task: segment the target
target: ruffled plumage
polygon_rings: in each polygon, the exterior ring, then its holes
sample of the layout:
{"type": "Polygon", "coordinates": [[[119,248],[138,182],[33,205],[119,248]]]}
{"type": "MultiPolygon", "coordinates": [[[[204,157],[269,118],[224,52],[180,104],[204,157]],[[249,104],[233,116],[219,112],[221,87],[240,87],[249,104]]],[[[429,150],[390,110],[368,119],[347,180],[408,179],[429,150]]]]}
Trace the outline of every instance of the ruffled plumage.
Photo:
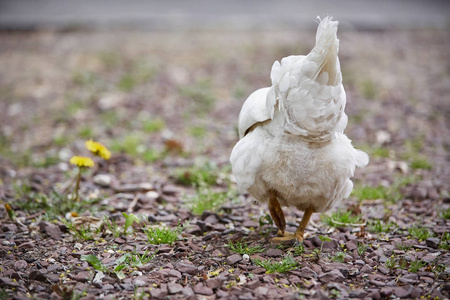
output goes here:
{"type": "Polygon", "coordinates": [[[296,207],[303,210],[311,206],[318,212],[328,209],[336,202],[349,196],[353,186],[350,180],[354,173],[355,167],[362,167],[368,164],[368,157],[366,153],[353,148],[350,141],[343,133],[347,123],[347,117],[344,112],[346,99],[338,57],[339,43],[337,36],[338,22],[328,16],[320,21],[316,36],[316,45],[307,56],[290,56],[274,63],[270,74],[272,86],[258,90],[248,97],[242,108],[239,118],[239,128],[240,140],[233,149],[230,159],[236,180],[241,189],[247,191],[260,202],[267,202],[270,193],[275,193],[281,205],[296,207]]]}

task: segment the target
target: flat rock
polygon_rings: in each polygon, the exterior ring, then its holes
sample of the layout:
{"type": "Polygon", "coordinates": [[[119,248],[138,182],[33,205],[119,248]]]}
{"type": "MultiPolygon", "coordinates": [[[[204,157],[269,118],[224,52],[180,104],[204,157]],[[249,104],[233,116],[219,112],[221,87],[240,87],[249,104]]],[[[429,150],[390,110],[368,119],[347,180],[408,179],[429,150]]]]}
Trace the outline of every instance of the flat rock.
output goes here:
{"type": "Polygon", "coordinates": [[[175,264],[174,268],[182,273],[186,273],[192,275],[196,275],[198,271],[197,267],[192,264],[182,262],[178,262],[180,263],[175,264]]]}
{"type": "Polygon", "coordinates": [[[24,260],[19,260],[15,262],[14,263],[14,268],[16,271],[21,270],[22,270],[26,269],[28,265],[26,261],[24,260]]]}
{"type": "Polygon", "coordinates": [[[440,243],[440,239],[439,238],[431,237],[429,238],[427,238],[426,241],[427,246],[432,248],[437,249],[440,243]]]}
{"type": "Polygon", "coordinates": [[[176,294],[182,291],[183,290],[183,286],[180,284],[173,282],[169,282],[167,285],[168,290],[169,294],[176,294]]]}
{"type": "Polygon", "coordinates": [[[81,282],[86,282],[92,280],[94,275],[93,274],[92,272],[88,271],[82,271],[75,274],[69,273],[68,277],[74,280],[81,282]]]}
{"type": "Polygon", "coordinates": [[[281,249],[271,248],[265,252],[266,255],[272,257],[279,257],[283,255],[284,253],[281,249]]]}
{"type": "Polygon", "coordinates": [[[218,288],[223,284],[223,280],[220,278],[210,278],[205,281],[207,287],[214,289],[218,288]]]}
{"type": "Polygon", "coordinates": [[[193,289],[196,294],[207,295],[213,295],[213,290],[210,288],[204,285],[203,283],[199,282],[199,283],[195,285],[193,289]]]}
{"type": "Polygon", "coordinates": [[[349,292],[349,296],[352,298],[365,298],[368,294],[368,292],[362,289],[356,289],[354,290],[353,290],[349,292]]]}
{"type": "Polygon", "coordinates": [[[239,254],[234,254],[230,256],[228,256],[226,260],[228,264],[232,265],[237,263],[241,261],[242,261],[242,256],[239,254]]]}
{"type": "Polygon", "coordinates": [[[103,187],[107,187],[111,186],[111,184],[113,180],[111,175],[107,174],[98,174],[93,177],[93,182],[98,185],[103,187]]]}
{"type": "Polygon", "coordinates": [[[337,270],[339,270],[341,274],[345,277],[348,277],[349,273],[349,270],[347,265],[343,263],[326,263],[321,265],[324,272],[329,272],[336,269],[337,270]]]}
{"type": "Polygon", "coordinates": [[[333,282],[337,282],[341,283],[344,282],[345,278],[343,274],[337,269],[334,269],[334,270],[322,274],[318,276],[318,278],[321,282],[326,283],[333,282]]]}

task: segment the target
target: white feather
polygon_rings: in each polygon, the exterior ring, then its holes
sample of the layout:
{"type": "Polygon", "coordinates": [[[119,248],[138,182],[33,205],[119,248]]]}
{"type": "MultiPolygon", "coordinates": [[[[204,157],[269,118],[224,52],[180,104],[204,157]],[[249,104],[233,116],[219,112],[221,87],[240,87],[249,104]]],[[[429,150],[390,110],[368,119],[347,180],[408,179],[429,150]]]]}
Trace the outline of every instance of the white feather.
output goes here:
{"type": "Polygon", "coordinates": [[[236,180],[241,189],[247,191],[260,202],[267,202],[269,193],[275,192],[281,205],[296,207],[303,210],[311,206],[318,212],[331,208],[336,202],[349,196],[353,186],[350,180],[356,167],[363,167],[368,164],[368,154],[353,148],[350,141],[343,133],[348,119],[345,113],[346,97],[342,82],[338,54],[339,42],[336,35],[338,22],[328,17],[321,20],[317,31],[315,48],[306,56],[288,56],[274,63],[270,75],[273,86],[258,90],[249,96],[242,108],[239,118],[239,128],[240,140],[233,149],[230,159],[236,180]]]}

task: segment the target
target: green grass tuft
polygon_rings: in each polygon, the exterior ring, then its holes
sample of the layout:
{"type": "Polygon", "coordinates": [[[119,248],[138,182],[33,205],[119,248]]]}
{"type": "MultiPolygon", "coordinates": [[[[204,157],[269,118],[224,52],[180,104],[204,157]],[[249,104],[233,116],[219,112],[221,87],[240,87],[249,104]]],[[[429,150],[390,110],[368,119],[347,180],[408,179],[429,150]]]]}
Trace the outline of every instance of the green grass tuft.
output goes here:
{"type": "Polygon", "coordinates": [[[258,266],[265,268],[268,271],[265,273],[284,273],[295,269],[299,267],[298,263],[291,255],[287,255],[279,262],[278,262],[272,259],[262,259],[264,260],[257,259],[253,259],[253,262],[258,266]]]}
{"type": "Polygon", "coordinates": [[[354,216],[351,211],[344,212],[342,211],[334,211],[336,212],[332,212],[331,216],[323,215],[322,218],[324,222],[330,226],[334,227],[339,226],[355,224],[359,224],[363,223],[363,222],[360,216],[354,216]]]}
{"type": "Polygon", "coordinates": [[[379,220],[375,220],[377,221],[371,221],[368,226],[369,231],[379,233],[385,232],[389,232],[391,229],[392,228],[396,226],[395,223],[390,222],[386,223],[383,222],[379,220]]]}
{"type": "Polygon", "coordinates": [[[228,248],[232,251],[241,254],[252,254],[262,252],[265,250],[262,246],[258,246],[250,247],[249,246],[246,242],[242,241],[237,241],[233,243],[231,242],[228,243],[228,248]]]}
{"type": "Polygon", "coordinates": [[[411,168],[414,169],[421,169],[428,170],[432,169],[432,164],[424,157],[418,157],[420,158],[416,158],[411,161],[411,168]]]}
{"type": "Polygon", "coordinates": [[[202,182],[197,188],[196,194],[191,196],[187,198],[186,204],[191,210],[193,214],[197,215],[201,215],[205,211],[217,212],[224,203],[235,197],[237,191],[231,190],[227,192],[217,192],[212,189],[202,182]]]}
{"type": "Polygon", "coordinates": [[[149,226],[143,227],[144,232],[147,236],[149,244],[167,244],[172,245],[176,240],[184,227],[180,225],[176,227],[178,228],[172,229],[163,225],[158,225],[160,226],[149,226]]]}
{"type": "Polygon", "coordinates": [[[433,236],[433,234],[428,228],[419,226],[414,226],[410,228],[409,227],[408,231],[410,235],[422,241],[427,239],[428,238],[433,236]]]}

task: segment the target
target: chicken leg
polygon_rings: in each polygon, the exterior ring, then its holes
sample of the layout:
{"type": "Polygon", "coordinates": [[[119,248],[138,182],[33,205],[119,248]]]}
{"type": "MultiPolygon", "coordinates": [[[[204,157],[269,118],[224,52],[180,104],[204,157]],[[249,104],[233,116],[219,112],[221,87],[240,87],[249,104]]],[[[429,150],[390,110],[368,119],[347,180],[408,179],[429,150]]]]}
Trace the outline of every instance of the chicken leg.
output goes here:
{"type": "Polygon", "coordinates": [[[278,236],[282,237],[285,236],[286,222],[284,214],[282,209],[275,195],[273,193],[270,197],[268,205],[269,210],[271,217],[278,229],[278,236]]]}
{"type": "MultiPolygon", "coordinates": [[[[281,243],[287,241],[293,240],[295,239],[300,242],[304,240],[305,234],[304,232],[306,228],[312,213],[314,213],[314,208],[310,206],[304,213],[304,214],[300,223],[297,229],[294,233],[287,232],[284,230],[286,225],[284,217],[280,206],[280,210],[282,214],[284,227],[282,231],[275,220],[275,223],[279,229],[278,233],[279,237],[272,238],[272,242],[277,243],[281,243]]],[[[270,210],[270,201],[269,204],[269,209],[272,215],[272,210],[270,210]]],[[[279,207],[279,204],[277,200],[278,205],[279,207]]],[[[278,217],[280,216],[279,214],[278,217]]]]}

